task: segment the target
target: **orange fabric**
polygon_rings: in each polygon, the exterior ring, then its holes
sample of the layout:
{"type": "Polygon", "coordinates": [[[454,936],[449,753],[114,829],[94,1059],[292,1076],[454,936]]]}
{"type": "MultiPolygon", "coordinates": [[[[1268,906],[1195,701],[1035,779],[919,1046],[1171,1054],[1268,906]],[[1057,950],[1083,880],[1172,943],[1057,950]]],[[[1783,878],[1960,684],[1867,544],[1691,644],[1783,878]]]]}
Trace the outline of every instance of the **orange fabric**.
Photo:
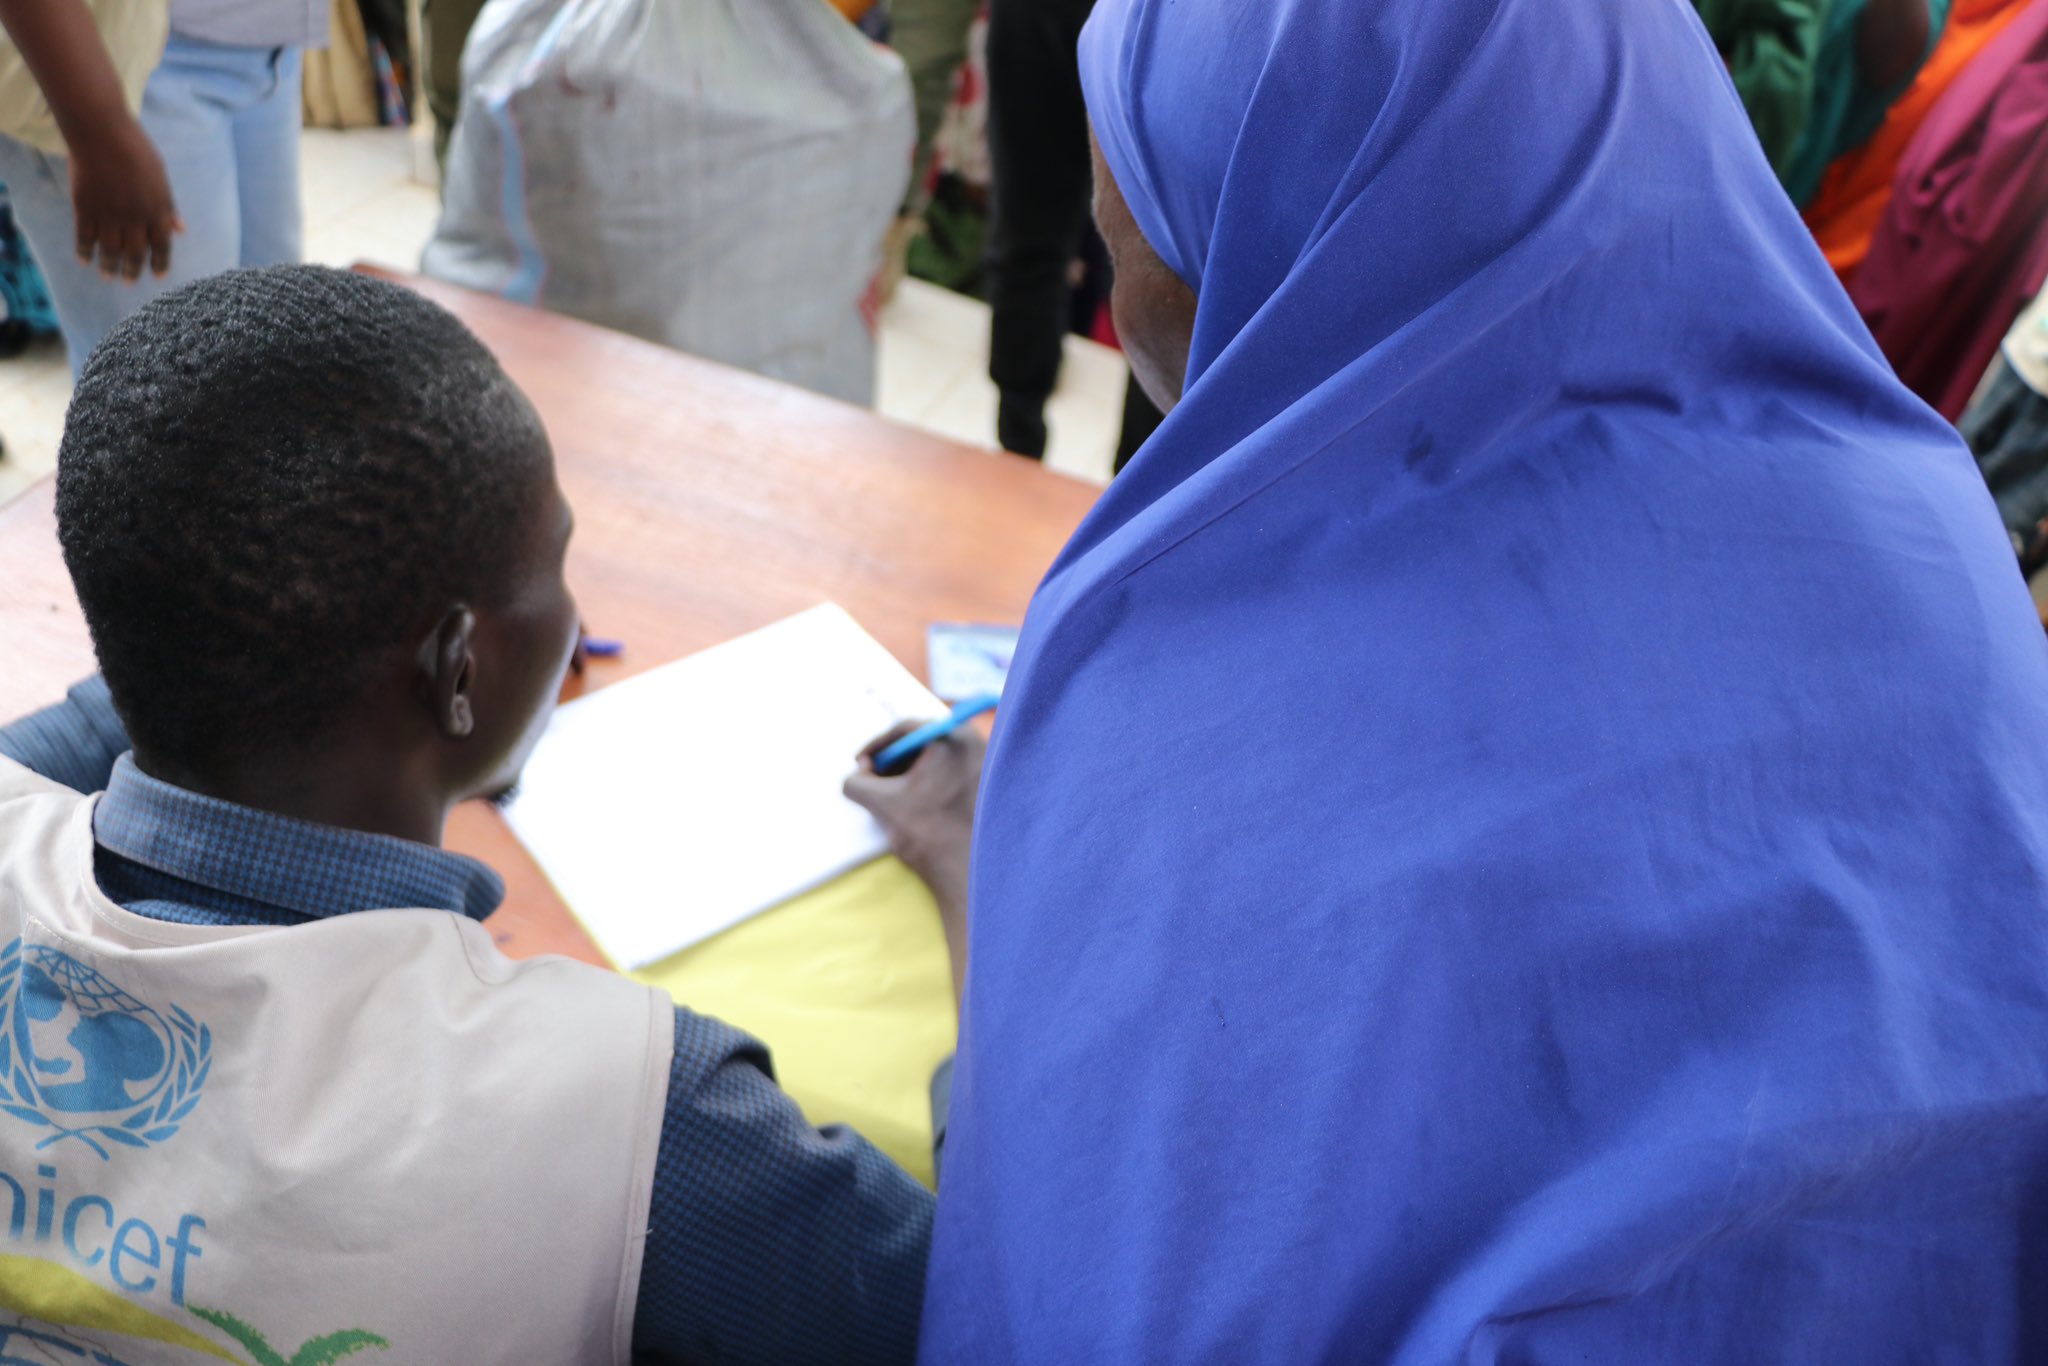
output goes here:
{"type": "Polygon", "coordinates": [[[1867,255],[1873,235],[1890,202],[1896,171],[1909,143],[1950,84],[1972,59],[2031,3],[2048,3],[2044,0],[1957,0],[1940,42],[1912,85],[1895,103],[1877,133],[1865,144],[1841,156],[1829,169],[1804,218],[1845,287],[1867,255]]]}

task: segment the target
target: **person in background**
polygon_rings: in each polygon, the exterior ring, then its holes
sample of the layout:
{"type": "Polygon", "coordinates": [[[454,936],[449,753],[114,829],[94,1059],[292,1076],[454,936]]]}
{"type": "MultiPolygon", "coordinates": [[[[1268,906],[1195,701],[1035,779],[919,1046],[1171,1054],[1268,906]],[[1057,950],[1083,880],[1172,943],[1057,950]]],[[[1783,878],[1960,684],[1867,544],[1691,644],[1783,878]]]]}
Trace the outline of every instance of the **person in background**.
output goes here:
{"type": "Polygon", "coordinates": [[[434,123],[434,149],[437,162],[445,170],[449,142],[461,107],[461,61],[466,39],[486,0],[422,0],[420,65],[427,106],[434,123]]]}
{"type": "Polygon", "coordinates": [[[299,162],[301,51],[327,42],[330,0],[169,0],[169,38],[160,64],[145,86],[139,119],[120,104],[104,48],[81,0],[7,0],[0,16],[37,77],[67,139],[68,155],[55,155],[0,136],[0,182],[8,186],[18,221],[45,273],[75,374],[114,323],[168,289],[233,268],[295,262],[302,250],[299,162]]]}
{"type": "Polygon", "coordinates": [[[2043,294],[2023,313],[2004,340],[1997,360],[1958,426],[1994,496],[2002,520],[2029,575],[2048,565],[2048,293],[2043,294]]]}
{"type": "MultiPolygon", "coordinates": [[[[552,710],[579,634],[563,563],[573,528],[541,420],[487,350],[450,314],[399,286],[312,266],[223,274],[164,296],[116,328],[86,367],[68,415],[56,486],[58,531],[103,671],[60,704],[0,730],[0,960],[90,967],[162,1016],[181,1006],[206,1027],[211,1071],[188,1122],[101,1167],[77,1145],[46,1153],[49,1129],[0,1113],[0,1172],[89,1178],[121,1212],[168,1220],[186,1250],[165,1253],[168,1305],[227,1306],[285,1345],[347,1329],[411,1362],[894,1363],[913,1355],[933,1203],[931,1193],[853,1132],[814,1128],[777,1084],[760,1043],[618,975],[556,958],[509,964],[480,925],[505,895],[497,873],[439,845],[452,805],[509,790],[552,710]]],[[[963,736],[924,751],[905,777],[852,782],[852,794],[943,834],[920,859],[957,937],[978,745],[963,736]],[[956,819],[924,819],[935,797],[956,819]]],[[[138,1072],[78,1024],[68,968],[40,990],[41,1020],[71,1018],[72,1061],[60,1028],[28,1066],[102,1089],[138,1072]]],[[[115,1256],[85,1264],[101,1291],[150,1289],[115,1256]]],[[[75,1125],[82,1107],[43,1093],[75,1125]]]]}
{"type": "Polygon", "coordinates": [[[160,276],[169,268],[173,237],[181,228],[161,158],[137,120],[143,84],[162,59],[165,26],[131,17],[116,32],[102,34],[99,16],[81,0],[0,0],[0,24],[20,63],[42,95],[41,108],[19,102],[0,137],[0,164],[34,181],[48,175],[41,151],[53,152],[69,170],[74,230],[61,242],[50,237],[32,250],[71,257],[107,276],[133,280],[148,270],[160,276]]]}
{"type": "Polygon", "coordinates": [[[1892,375],[1772,174],[1705,32],[1682,5],[1631,0],[1100,0],[1080,48],[1120,336],[1167,419],[1062,550],[1030,606],[978,799],[965,1012],[920,1350],[925,1362],[1749,1363],[2048,1360],[2048,932],[2048,649],[1964,443],[1892,375]]]}
{"type": "Polygon", "coordinates": [[[1898,165],[1895,187],[1848,293],[1901,380],[1945,417],[1958,422],[2014,323],[2048,278],[2048,0],[2035,0],[1956,77],[1914,138],[1898,165]]]}
{"type": "Polygon", "coordinates": [[[886,303],[903,277],[911,241],[924,231],[924,217],[931,203],[931,183],[939,133],[952,98],[959,71],[968,58],[971,29],[982,8],[983,0],[892,0],[888,7],[889,45],[902,57],[911,80],[917,129],[917,145],[910,184],[903,206],[886,244],[881,296],[886,303]]]}
{"type": "Polygon", "coordinates": [[[1844,153],[1866,142],[1879,128],[1886,113],[1923,66],[1945,27],[1951,0],[1830,0],[1820,45],[1812,107],[1800,137],[1780,175],[1795,205],[1803,209],[1814,197],[1828,166],[1844,153]]]}
{"type": "Polygon", "coordinates": [[[1944,24],[1950,0],[1696,0],[1701,17],[1721,51],[1767,155],[1794,203],[1803,206],[1812,198],[1828,165],[1844,152],[1868,139],[1924,62],[1944,24]]]}
{"type": "Polygon", "coordinates": [[[1830,165],[1813,200],[1803,208],[1803,217],[1845,287],[1849,286],[1868,253],[1873,235],[1892,198],[1898,167],[1913,138],[1947,90],[1980,52],[2023,12],[2031,0],[1957,0],[1936,49],[1904,95],[1892,105],[1878,131],[1830,165]]]}
{"type": "Polygon", "coordinates": [[[1766,155],[1775,170],[1782,170],[1789,162],[1801,138],[1813,103],[1816,67],[1829,0],[1696,0],[1698,11],[1722,55],[1766,155]]]}
{"type": "Polygon", "coordinates": [[[821,0],[678,3],[673,0],[496,0],[467,39],[462,62],[465,106],[450,144],[441,215],[419,265],[429,277],[573,316],[860,404],[873,403],[877,378],[873,293],[887,235],[903,200],[915,138],[912,92],[901,61],[821,0]]]}
{"type": "MultiPolygon", "coordinates": [[[[1071,276],[1087,229],[1091,193],[1086,120],[1077,68],[1076,45],[1095,0],[991,0],[988,41],[989,127],[993,196],[989,258],[992,319],[990,376],[1000,392],[996,439],[1005,451],[1042,460],[1049,440],[1044,410],[1057,382],[1070,315],[1071,276]]],[[[1157,409],[1135,383],[1127,387],[1117,467],[1122,467],[1158,423],[1157,409]]]]}

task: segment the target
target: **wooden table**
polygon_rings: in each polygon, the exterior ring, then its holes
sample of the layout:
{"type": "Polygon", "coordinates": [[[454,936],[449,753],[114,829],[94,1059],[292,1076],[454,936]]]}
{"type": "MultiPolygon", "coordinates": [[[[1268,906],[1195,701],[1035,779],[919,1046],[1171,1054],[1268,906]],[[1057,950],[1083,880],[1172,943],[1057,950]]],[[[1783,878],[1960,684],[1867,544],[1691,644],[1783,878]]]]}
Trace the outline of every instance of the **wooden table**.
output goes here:
{"type": "MultiPolygon", "coordinates": [[[[578,516],[568,574],[591,632],[629,643],[622,659],[597,662],[571,692],[597,688],[828,600],[839,602],[919,677],[925,670],[924,629],[933,620],[1018,622],[1039,579],[1097,492],[1021,459],[980,451],[890,423],[860,409],[592,326],[421,279],[394,276],[451,309],[488,344],[540,411],[554,442],[562,485],[578,516]]],[[[0,511],[0,721],[49,703],[94,668],[89,642],[56,544],[51,480],[0,511]]],[[[447,843],[488,862],[507,877],[508,901],[489,925],[510,954],[558,952],[598,962],[601,956],[494,812],[474,803],[456,814],[447,843]]]]}

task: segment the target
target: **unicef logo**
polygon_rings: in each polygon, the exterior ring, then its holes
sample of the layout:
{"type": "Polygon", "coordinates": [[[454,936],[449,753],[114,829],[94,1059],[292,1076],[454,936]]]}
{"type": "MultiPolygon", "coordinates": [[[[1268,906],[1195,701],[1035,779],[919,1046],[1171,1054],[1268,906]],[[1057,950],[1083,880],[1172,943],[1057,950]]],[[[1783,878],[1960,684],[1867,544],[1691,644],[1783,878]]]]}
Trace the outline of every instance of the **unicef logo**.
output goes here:
{"type": "Polygon", "coordinates": [[[211,1031],[175,1005],[163,1016],[75,958],[48,946],[26,946],[18,937],[0,950],[0,1111],[47,1131],[37,1150],[74,1138],[107,1159],[110,1144],[144,1148],[171,1138],[197,1103],[211,1067],[211,1031]]]}

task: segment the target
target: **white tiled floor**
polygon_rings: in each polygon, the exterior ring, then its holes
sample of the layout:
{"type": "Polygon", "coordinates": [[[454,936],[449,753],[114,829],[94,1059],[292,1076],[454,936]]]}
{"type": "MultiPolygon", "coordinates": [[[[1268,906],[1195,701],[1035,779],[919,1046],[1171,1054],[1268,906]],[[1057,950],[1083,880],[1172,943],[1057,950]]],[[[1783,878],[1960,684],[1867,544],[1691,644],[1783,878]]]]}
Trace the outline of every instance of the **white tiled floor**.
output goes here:
{"type": "Polygon", "coordinates": [[[61,343],[50,337],[37,341],[23,356],[0,362],[0,438],[6,443],[5,457],[0,459],[0,507],[52,469],[70,390],[70,378],[61,343]]]}
{"type": "MultiPolygon", "coordinates": [[[[308,260],[339,266],[366,261],[413,269],[438,216],[438,193],[412,179],[413,151],[403,130],[306,131],[303,186],[308,260]]],[[[997,392],[987,379],[988,311],[983,304],[919,282],[907,280],[882,318],[877,409],[885,415],[975,445],[993,447],[997,392]]],[[[1070,336],[1060,386],[1049,408],[1049,466],[1099,483],[1108,479],[1119,429],[1127,367],[1116,351],[1070,336]]],[[[61,346],[46,340],[15,360],[0,361],[0,434],[8,449],[0,464],[0,505],[52,469],[70,384],[61,346]]]]}
{"type": "Polygon", "coordinates": [[[402,130],[365,129],[346,131],[307,130],[302,136],[302,194],[306,228],[305,250],[308,261],[340,267],[365,261],[406,270],[417,270],[420,254],[435,226],[439,210],[438,191],[413,179],[409,136],[402,130]]]}
{"type": "MultiPolygon", "coordinates": [[[[993,445],[998,394],[986,375],[989,356],[989,312],[985,304],[915,280],[907,280],[883,315],[877,409],[885,415],[976,445],[993,445]]],[[[1128,368],[1119,352],[1080,337],[1068,336],[1059,387],[1047,409],[1049,467],[1100,483],[1108,481],[1119,434],[1128,368]]]]}

